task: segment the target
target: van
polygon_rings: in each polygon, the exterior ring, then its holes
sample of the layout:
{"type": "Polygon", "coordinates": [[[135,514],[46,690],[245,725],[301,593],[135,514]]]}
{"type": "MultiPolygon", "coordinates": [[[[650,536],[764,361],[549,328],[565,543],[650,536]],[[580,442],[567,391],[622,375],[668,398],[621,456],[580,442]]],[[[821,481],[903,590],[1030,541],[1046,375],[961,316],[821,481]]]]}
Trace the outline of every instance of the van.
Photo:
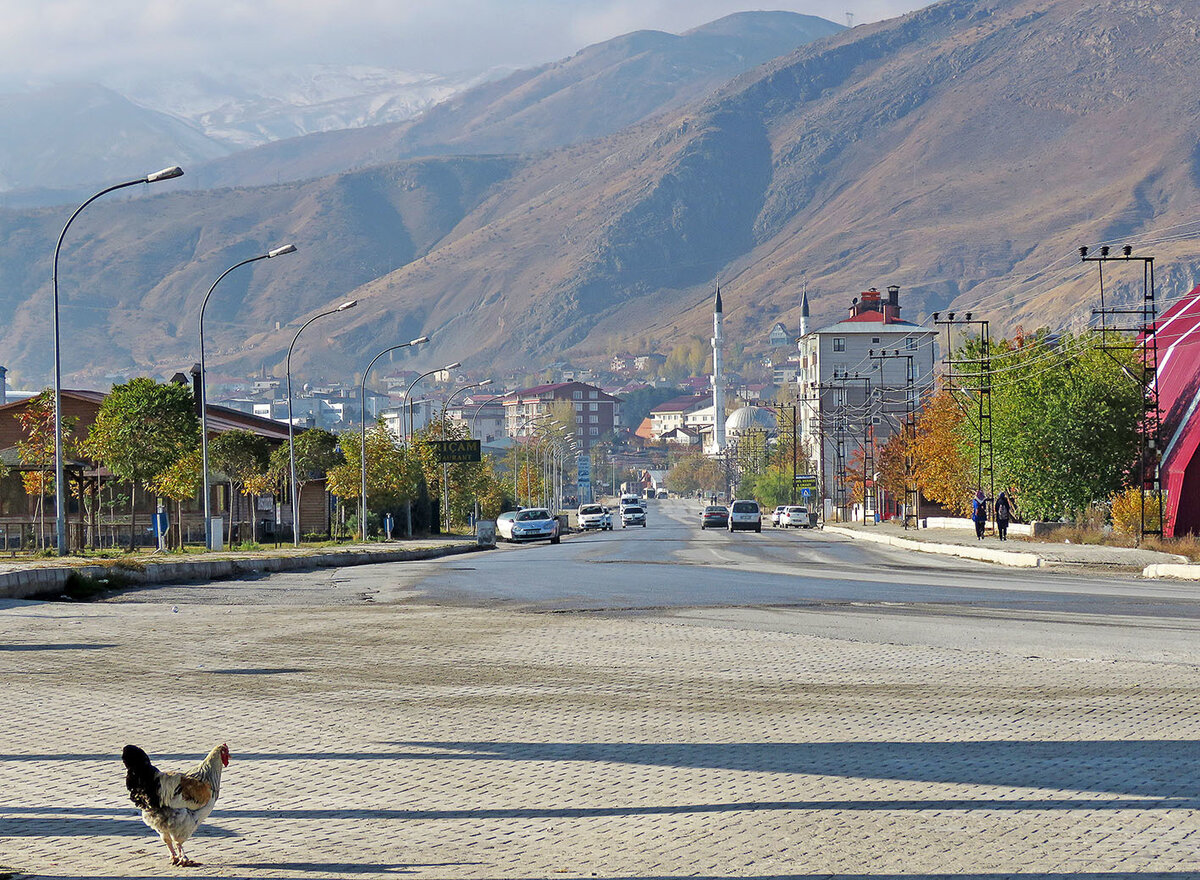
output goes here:
{"type": "Polygon", "coordinates": [[[619,505],[622,509],[631,505],[640,505],[640,496],[633,494],[622,494],[619,501],[619,505]]]}
{"type": "Polygon", "coordinates": [[[761,533],[761,510],[757,502],[753,500],[735,500],[731,506],[728,521],[728,528],[730,532],[738,530],[753,530],[761,533]]]}

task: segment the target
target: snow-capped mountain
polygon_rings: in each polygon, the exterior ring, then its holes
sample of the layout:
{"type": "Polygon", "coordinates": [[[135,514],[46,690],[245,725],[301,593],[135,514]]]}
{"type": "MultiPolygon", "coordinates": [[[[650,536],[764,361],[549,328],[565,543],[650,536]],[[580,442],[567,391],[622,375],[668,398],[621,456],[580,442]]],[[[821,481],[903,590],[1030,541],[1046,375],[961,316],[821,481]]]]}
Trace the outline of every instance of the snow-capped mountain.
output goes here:
{"type": "Polygon", "coordinates": [[[305,134],[362,127],[406,120],[461,91],[507,71],[443,75],[367,66],[310,65],[294,68],[269,68],[194,75],[176,79],[124,79],[106,84],[140,105],[187,120],[209,137],[238,150],[305,134]]]}

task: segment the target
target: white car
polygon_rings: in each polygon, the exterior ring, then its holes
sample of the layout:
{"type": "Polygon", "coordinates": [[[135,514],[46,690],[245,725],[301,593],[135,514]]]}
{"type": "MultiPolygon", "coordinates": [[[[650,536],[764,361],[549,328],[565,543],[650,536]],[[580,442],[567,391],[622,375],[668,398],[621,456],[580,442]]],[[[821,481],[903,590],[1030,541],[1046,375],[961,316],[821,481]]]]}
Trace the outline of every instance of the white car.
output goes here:
{"type": "Polygon", "coordinates": [[[646,513],[644,508],[639,506],[631,505],[624,507],[621,513],[622,529],[630,526],[639,525],[646,528],[646,513]]]}
{"type": "Polygon", "coordinates": [[[779,505],[774,510],[771,515],[772,526],[779,527],[781,524],[781,518],[783,513],[786,509],[788,505],[779,505]]]}
{"type": "Polygon", "coordinates": [[[811,528],[811,523],[808,508],[803,506],[787,506],[779,519],[781,527],[811,528]]]}
{"type": "Polygon", "coordinates": [[[728,530],[731,532],[739,530],[753,530],[761,533],[761,511],[757,502],[753,500],[736,500],[731,504],[728,520],[728,530]]]}
{"type": "Polygon", "coordinates": [[[553,544],[558,544],[560,540],[558,519],[551,514],[549,510],[542,508],[527,508],[516,511],[504,513],[497,517],[496,528],[498,538],[513,542],[544,540],[548,539],[553,544]]]}
{"type": "Polygon", "coordinates": [[[612,530],[614,526],[612,514],[607,508],[599,504],[585,504],[578,507],[578,525],[581,530],[597,529],[602,530],[612,530]]]}

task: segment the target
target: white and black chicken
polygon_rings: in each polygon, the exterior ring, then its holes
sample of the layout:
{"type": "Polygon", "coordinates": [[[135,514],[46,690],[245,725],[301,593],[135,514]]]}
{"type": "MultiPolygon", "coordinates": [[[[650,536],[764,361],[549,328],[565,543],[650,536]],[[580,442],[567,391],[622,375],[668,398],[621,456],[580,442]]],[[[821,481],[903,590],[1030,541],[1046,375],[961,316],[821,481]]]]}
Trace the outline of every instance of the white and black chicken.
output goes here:
{"type": "Polygon", "coordinates": [[[183,845],[211,812],[218,798],[222,772],[229,762],[230,754],[226,744],[215,747],[196,767],[182,773],[163,772],[154,767],[145,751],[135,745],[125,745],[121,758],[127,769],[126,782],[132,803],[141,809],[143,821],[159,834],[170,850],[173,865],[193,867],[199,865],[185,855],[183,845]]]}

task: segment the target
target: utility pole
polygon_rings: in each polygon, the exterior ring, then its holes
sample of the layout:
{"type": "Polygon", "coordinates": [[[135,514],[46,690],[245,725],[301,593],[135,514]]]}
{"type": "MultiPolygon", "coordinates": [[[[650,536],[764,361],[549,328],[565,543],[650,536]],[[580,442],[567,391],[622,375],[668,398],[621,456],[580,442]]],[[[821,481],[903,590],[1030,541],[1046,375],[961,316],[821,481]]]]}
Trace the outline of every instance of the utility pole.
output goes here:
{"type": "Polygon", "coordinates": [[[974,408],[978,451],[977,488],[986,491],[989,500],[995,497],[992,410],[992,385],[989,322],[985,320],[973,320],[970,311],[958,318],[954,312],[948,312],[944,321],[936,311],[933,316],[935,326],[946,328],[946,343],[942,351],[945,381],[953,398],[969,419],[974,408]],[[957,357],[954,347],[955,329],[961,332],[967,328],[977,328],[978,357],[957,357]]]}
{"type": "Polygon", "coordinates": [[[905,490],[903,520],[906,529],[916,525],[918,516],[919,492],[916,482],[914,463],[912,452],[916,435],[916,417],[919,401],[915,381],[914,359],[911,351],[896,349],[892,351],[881,350],[877,353],[871,349],[868,354],[871,358],[878,361],[880,392],[880,411],[882,415],[897,416],[900,412],[889,412],[886,394],[889,387],[885,380],[885,362],[889,360],[901,360],[905,366],[905,381],[903,391],[903,421],[902,426],[905,457],[905,490]]]}
{"type": "Polygon", "coordinates": [[[1161,482],[1161,417],[1158,377],[1157,322],[1154,277],[1154,257],[1134,257],[1131,246],[1125,245],[1120,255],[1112,255],[1108,246],[1101,246],[1099,256],[1090,256],[1088,246],[1080,247],[1081,261],[1098,263],[1101,305],[1091,313],[1099,319],[1099,326],[1091,329],[1100,334],[1100,348],[1112,357],[1116,351],[1140,352],[1141,375],[1136,377],[1142,388],[1142,415],[1139,426],[1139,467],[1141,539],[1149,535],[1160,537],[1164,534],[1165,518],[1161,482]],[[1106,305],[1104,269],[1108,262],[1142,263],[1142,274],[1140,304],[1130,308],[1120,308],[1106,305]],[[1157,514],[1148,510],[1147,498],[1152,500],[1157,514]]]}

